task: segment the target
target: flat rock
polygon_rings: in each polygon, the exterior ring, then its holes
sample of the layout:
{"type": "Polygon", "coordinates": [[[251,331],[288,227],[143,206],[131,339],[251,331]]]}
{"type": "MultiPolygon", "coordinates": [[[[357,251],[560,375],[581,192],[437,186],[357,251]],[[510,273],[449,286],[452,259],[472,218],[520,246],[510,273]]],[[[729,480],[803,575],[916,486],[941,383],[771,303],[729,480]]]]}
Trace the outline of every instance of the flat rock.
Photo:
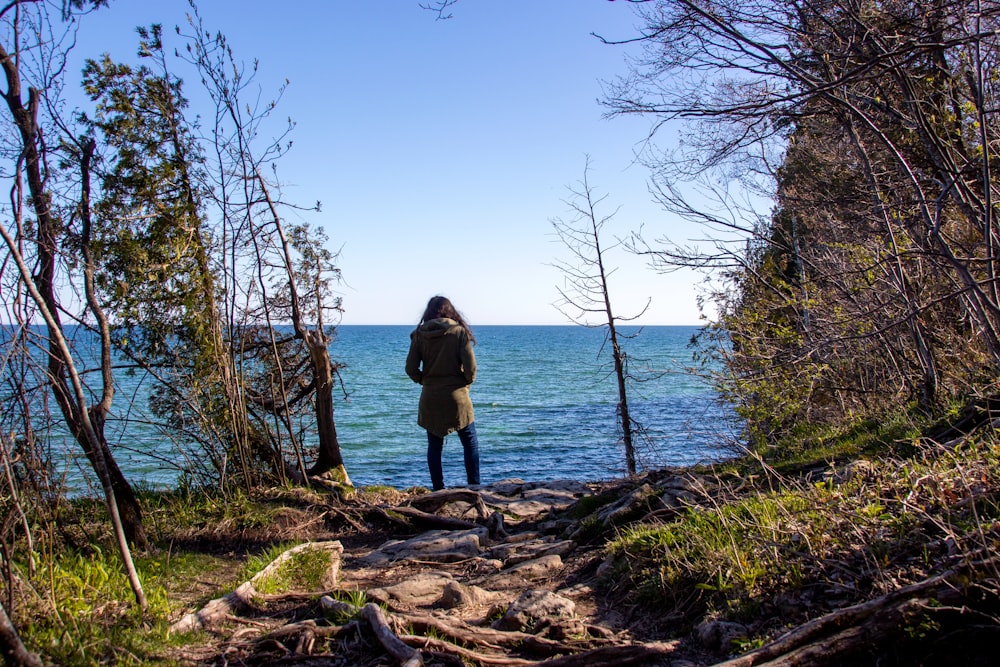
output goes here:
{"type": "Polygon", "coordinates": [[[503,617],[494,622],[493,627],[500,630],[517,631],[530,631],[543,620],[549,622],[573,618],[575,614],[575,603],[571,600],[553,592],[540,590],[526,590],[509,606],[503,617]]]}
{"type": "Polygon", "coordinates": [[[570,540],[554,541],[551,537],[521,542],[509,542],[495,546],[489,550],[489,557],[501,560],[509,567],[526,561],[535,560],[544,556],[553,555],[563,556],[571,551],[576,547],[576,543],[570,540]]]}
{"type": "Polygon", "coordinates": [[[556,572],[563,568],[563,560],[559,555],[553,554],[518,564],[486,578],[482,582],[489,588],[511,588],[523,586],[527,583],[552,576],[556,572]]]}
{"type": "Polygon", "coordinates": [[[379,602],[396,601],[408,605],[420,606],[433,604],[438,601],[449,584],[455,584],[454,578],[449,574],[441,572],[426,572],[404,580],[394,585],[369,590],[368,594],[379,602]]]}
{"type": "Polygon", "coordinates": [[[496,600],[500,595],[472,585],[466,585],[453,581],[445,586],[439,598],[433,605],[443,609],[454,609],[460,607],[467,607],[488,604],[496,600]]]}
{"type": "Polygon", "coordinates": [[[488,538],[488,531],[484,526],[469,530],[459,531],[436,530],[427,532],[406,540],[386,542],[378,549],[359,560],[363,565],[375,565],[402,560],[415,560],[439,562],[455,562],[479,556],[481,550],[488,538]]]}
{"type": "Polygon", "coordinates": [[[521,519],[533,519],[543,516],[553,510],[563,510],[569,507],[581,497],[591,493],[590,488],[583,483],[573,480],[555,480],[543,482],[528,482],[518,479],[509,479],[478,489],[486,505],[499,508],[505,512],[521,519]]]}

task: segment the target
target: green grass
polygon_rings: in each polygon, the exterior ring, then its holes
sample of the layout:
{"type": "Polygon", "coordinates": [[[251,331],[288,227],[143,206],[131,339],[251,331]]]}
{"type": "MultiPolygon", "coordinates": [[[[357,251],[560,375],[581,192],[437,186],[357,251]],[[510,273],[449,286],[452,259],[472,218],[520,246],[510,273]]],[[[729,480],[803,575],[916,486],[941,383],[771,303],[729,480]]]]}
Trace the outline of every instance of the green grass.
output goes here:
{"type": "Polygon", "coordinates": [[[763,475],[761,462],[748,459],[725,468],[728,476],[741,464],[745,476],[754,486],[724,503],[689,509],[665,523],[626,526],[605,548],[614,561],[606,586],[611,590],[632,591],[631,597],[676,622],[693,624],[706,614],[721,614],[736,621],[754,618],[780,598],[791,599],[810,590],[833,590],[858,602],[867,591],[888,590],[931,574],[957,552],[971,554],[995,549],[1000,528],[1000,443],[990,434],[954,450],[919,441],[903,421],[847,430],[840,440],[830,438],[833,447],[802,448],[802,460],[813,466],[831,466],[825,459],[831,451],[880,452],[867,464],[858,465],[850,475],[842,470],[823,479],[775,475],[773,467],[763,475]]]}

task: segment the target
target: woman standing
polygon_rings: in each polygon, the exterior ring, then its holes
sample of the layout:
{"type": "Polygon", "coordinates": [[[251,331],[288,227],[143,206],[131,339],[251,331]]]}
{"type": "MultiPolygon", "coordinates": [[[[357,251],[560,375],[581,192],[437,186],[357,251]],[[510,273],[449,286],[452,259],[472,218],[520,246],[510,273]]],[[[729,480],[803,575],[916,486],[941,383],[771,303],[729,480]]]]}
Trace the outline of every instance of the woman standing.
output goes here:
{"type": "Polygon", "coordinates": [[[480,484],[478,443],[469,388],[476,376],[476,361],[472,346],[475,342],[475,337],[465,320],[448,299],[442,296],[435,296],[429,301],[418,326],[410,335],[411,341],[405,367],[407,375],[422,387],[418,410],[418,424],[427,431],[427,459],[433,490],[443,489],[442,453],[445,436],[456,430],[464,450],[464,461],[468,485],[480,484]]]}

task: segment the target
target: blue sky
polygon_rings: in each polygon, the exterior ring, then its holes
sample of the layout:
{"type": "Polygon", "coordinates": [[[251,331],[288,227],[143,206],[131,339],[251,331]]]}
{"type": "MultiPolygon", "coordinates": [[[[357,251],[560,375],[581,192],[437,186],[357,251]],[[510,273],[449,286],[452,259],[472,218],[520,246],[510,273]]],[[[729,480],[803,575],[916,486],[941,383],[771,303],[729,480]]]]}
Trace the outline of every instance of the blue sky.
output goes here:
{"type": "MultiPolygon", "coordinates": [[[[669,235],[680,242],[699,235],[653,203],[647,189],[648,173],[632,159],[649,130],[649,119],[603,119],[602,82],[626,72],[626,49],[601,44],[592,31],[614,39],[633,35],[634,18],[627,3],[585,0],[461,0],[450,20],[438,21],[415,0],[301,0],[276,4],[259,0],[202,0],[198,7],[208,29],[225,32],[238,61],[259,60],[258,84],[267,98],[288,78],[277,116],[295,120],[294,147],[279,165],[284,196],[304,204],[322,201],[322,212],[304,218],[326,230],[343,272],[344,324],[407,324],[416,322],[429,296],[448,295],[473,324],[562,324],[568,321],[554,306],[563,276],[551,263],[569,256],[552,234],[551,219],[571,217],[564,199],[583,176],[586,155],[591,158],[590,182],[598,195],[607,195],[604,214],[620,209],[605,231],[623,236],[643,225],[649,236],[669,235]]],[[[653,302],[640,324],[696,324],[698,274],[656,274],[639,257],[612,253],[611,297],[621,315],[636,313],[649,298],[653,302]]],[[[115,0],[110,7],[84,19],[78,51],[91,57],[106,51],[118,60],[131,60],[136,45],[134,26],[160,22],[169,43],[189,8],[184,0],[115,0]]],[[[661,144],[677,138],[663,134],[661,144]]]]}

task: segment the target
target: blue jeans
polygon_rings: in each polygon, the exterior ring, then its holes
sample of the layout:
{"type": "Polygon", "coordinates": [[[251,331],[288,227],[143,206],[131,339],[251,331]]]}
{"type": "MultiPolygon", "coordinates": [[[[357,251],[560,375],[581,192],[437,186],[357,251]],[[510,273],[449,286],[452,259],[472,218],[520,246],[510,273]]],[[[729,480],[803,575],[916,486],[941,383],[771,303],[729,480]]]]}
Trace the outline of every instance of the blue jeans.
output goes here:
{"type": "MultiPolygon", "coordinates": [[[[478,440],[474,421],[464,428],[458,430],[458,435],[463,447],[464,462],[468,485],[478,485],[480,481],[478,440]]],[[[433,490],[440,490],[444,488],[442,464],[442,455],[444,438],[427,431],[427,459],[433,490]]]]}

